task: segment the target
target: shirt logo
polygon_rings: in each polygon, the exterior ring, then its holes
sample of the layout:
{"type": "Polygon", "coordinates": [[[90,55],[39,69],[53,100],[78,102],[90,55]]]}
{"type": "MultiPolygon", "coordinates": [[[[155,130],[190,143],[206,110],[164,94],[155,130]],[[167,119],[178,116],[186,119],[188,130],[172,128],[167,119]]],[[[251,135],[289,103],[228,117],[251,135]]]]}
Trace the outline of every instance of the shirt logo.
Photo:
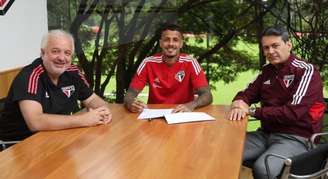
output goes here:
{"type": "Polygon", "coordinates": [[[45,93],[45,98],[50,98],[50,97],[47,91],[45,93]]]}
{"type": "Polygon", "coordinates": [[[69,99],[71,95],[72,97],[73,92],[74,94],[75,89],[74,85],[69,86],[63,87],[61,88],[64,94],[65,94],[69,99]]]}
{"type": "Polygon", "coordinates": [[[287,89],[290,85],[291,85],[294,79],[294,76],[296,75],[286,75],[283,77],[283,81],[287,89]]]}
{"type": "Polygon", "coordinates": [[[177,74],[176,72],[175,78],[177,81],[182,82],[185,76],[185,72],[183,70],[179,71],[177,74]]]}
{"type": "Polygon", "coordinates": [[[263,84],[268,85],[272,84],[271,83],[270,80],[265,81],[263,84]]]}
{"type": "Polygon", "coordinates": [[[163,88],[160,86],[160,82],[159,78],[155,78],[154,82],[153,83],[153,87],[156,88],[163,88]]]}

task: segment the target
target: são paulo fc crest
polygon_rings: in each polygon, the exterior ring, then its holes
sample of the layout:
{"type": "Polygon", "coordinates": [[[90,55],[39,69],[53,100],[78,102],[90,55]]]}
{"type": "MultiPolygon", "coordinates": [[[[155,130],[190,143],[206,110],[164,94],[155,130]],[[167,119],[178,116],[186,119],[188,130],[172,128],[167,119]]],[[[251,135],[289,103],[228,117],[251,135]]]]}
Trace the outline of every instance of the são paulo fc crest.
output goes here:
{"type": "Polygon", "coordinates": [[[179,71],[177,74],[176,72],[175,78],[177,81],[182,82],[185,76],[185,72],[183,70],[179,71]]]}
{"type": "Polygon", "coordinates": [[[286,75],[283,77],[283,81],[287,89],[290,85],[291,85],[294,79],[294,76],[296,75],[286,75]]]}
{"type": "Polygon", "coordinates": [[[63,87],[61,88],[64,94],[69,98],[70,98],[70,96],[74,93],[75,89],[74,85],[69,86],[63,87]]]}

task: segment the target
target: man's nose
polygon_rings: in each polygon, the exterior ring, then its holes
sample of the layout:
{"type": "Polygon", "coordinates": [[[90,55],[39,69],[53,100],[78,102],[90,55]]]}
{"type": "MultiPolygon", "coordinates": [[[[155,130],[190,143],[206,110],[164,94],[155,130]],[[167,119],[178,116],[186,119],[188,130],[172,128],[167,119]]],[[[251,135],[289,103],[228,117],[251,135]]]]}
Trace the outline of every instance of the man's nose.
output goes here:
{"type": "Polygon", "coordinates": [[[271,47],[268,48],[268,53],[270,53],[270,54],[274,52],[274,49],[271,47]]]}
{"type": "Polygon", "coordinates": [[[64,52],[60,52],[58,56],[58,59],[63,60],[65,60],[66,56],[64,52]]]}
{"type": "Polygon", "coordinates": [[[170,46],[174,44],[174,41],[173,40],[169,40],[169,44],[170,46]]]}

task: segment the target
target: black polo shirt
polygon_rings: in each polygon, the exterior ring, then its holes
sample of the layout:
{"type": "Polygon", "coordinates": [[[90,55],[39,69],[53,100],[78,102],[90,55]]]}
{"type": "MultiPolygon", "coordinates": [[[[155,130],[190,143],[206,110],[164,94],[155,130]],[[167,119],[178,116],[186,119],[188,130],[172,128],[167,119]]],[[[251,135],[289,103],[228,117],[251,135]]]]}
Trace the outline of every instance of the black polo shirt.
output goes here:
{"type": "Polygon", "coordinates": [[[68,115],[78,111],[78,100],[82,101],[91,96],[93,92],[89,87],[89,85],[84,76],[75,65],[71,65],[59,78],[58,85],[53,84],[47,74],[40,57],[31,64],[24,67],[14,80],[9,91],[5,104],[5,106],[0,119],[0,140],[21,140],[33,134],[28,128],[23,117],[19,107],[18,102],[22,100],[33,100],[39,102],[42,106],[43,112],[50,114],[61,114],[68,115]]]}

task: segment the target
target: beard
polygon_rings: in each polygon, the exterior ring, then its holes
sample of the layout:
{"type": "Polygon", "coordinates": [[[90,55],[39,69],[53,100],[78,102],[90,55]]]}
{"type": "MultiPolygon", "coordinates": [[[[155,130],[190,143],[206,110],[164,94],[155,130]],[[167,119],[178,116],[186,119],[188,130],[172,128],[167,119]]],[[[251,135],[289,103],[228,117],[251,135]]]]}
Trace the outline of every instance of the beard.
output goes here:
{"type": "Polygon", "coordinates": [[[178,55],[166,55],[166,57],[170,59],[176,57],[178,55]]]}

